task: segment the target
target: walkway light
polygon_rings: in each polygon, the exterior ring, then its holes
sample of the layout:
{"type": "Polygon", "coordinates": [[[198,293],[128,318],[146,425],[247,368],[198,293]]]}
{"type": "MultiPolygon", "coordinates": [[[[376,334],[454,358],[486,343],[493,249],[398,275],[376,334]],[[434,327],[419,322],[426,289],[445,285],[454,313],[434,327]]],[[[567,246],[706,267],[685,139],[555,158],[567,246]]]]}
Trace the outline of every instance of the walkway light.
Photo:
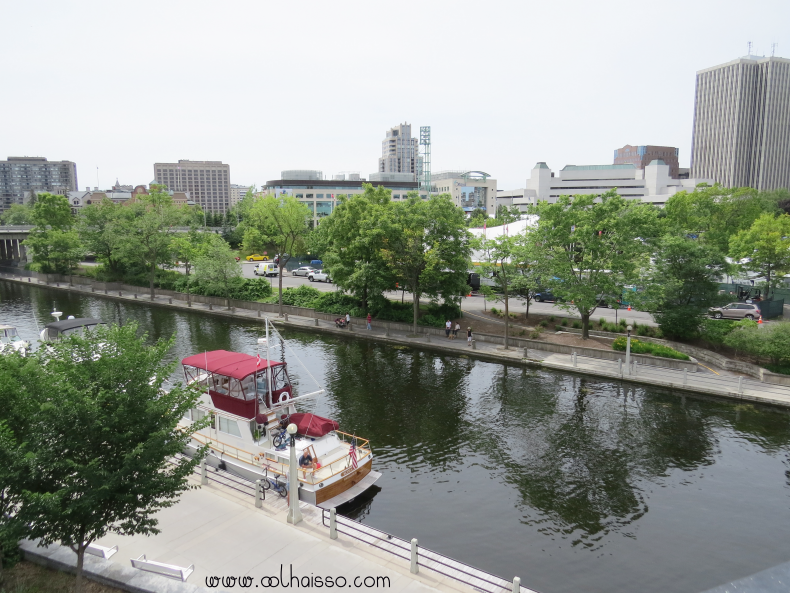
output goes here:
{"type": "Polygon", "coordinates": [[[289,509],[287,517],[287,522],[295,525],[303,520],[299,504],[298,479],[298,470],[295,446],[295,437],[297,430],[297,426],[292,423],[287,426],[287,431],[290,436],[290,452],[289,475],[289,509]]]}

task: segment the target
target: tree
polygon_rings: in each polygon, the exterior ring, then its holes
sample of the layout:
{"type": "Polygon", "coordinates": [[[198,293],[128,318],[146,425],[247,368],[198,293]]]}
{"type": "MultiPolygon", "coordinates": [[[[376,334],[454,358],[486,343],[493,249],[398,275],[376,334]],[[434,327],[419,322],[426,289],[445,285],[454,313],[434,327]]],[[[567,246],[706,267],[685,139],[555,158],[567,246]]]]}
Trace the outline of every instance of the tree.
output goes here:
{"type": "Polygon", "coordinates": [[[472,247],[483,252],[483,262],[479,268],[481,275],[491,279],[499,290],[496,300],[501,300],[504,304],[504,321],[505,325],[504,336],[504,348],[509,350],[509,329],[510,325],[509,310],[509,300],[511,293],[511,287],[517,273],[512,261],[516,243],[516,238],[501,234],[497,237],[489,240],[481,237],[472,242],[472,247]]]}
{"type": "Polygon", "coordinates": [[[138,337],[135,323],[122,327],[100,328],[83,336],[73,334],[39,351],[29,359],[19,380],[40,404],[25,436],[23,451],[31,469],[20,514],[32,538],[40,538],[40,546],[58,542],[77,553],[76,591],[80,591],[85,550],[89,544],[111,532],[125,535],[158,533],[156,513],[176,503],[181,493],[190,487],[187,479],[206,452],[203,447],[194,458],[175,458],[191,439],[191,431],[179,431],[178,422],[199,399],[199,391],[177,385],[165,392],[162,387],[173,371],[175,363],[164,363],[174,339],[146,345],[145,336],[138,337]]]}
{"type": "Polygon", "coordinates": [[[790,360],[790,322],[773,322],[762,327],[755,321],[745,319],[734,324],[734,329],[724,337],[724,343],[729,346],[760,358],[768,359],[772,365],[779,365],[790,360]]]}
{"type": "Polygon", "coordinates": [[[496,226],[504,225],[515,222],[521,219],[522,213],[518,206],[512,206],[508,207],[504,205],[499,205],[496,210],[496,226]]]}
{"type": "Polygon", "coordinates": [[[175,227],[184,220],[188,212],[173,204],[172,197],[164,190],[163,186],[152,185],[150,194],[142,196],[124,210],[123,221],[119,229],[123,239],[120,248],[122,256],[125,261],[141,265],[149,273],[150,299],[154,300],[155,294],[154,288],[157,267],[162,264],[168,264],[173,261],[172,240],[176,231],[175,227]]]}
{"type": "Polygon", "coordinates": [[[689,340],[695,336],[710,307],[720,304],[721,299],[718,294],[718,280],[727,266],[725,259],[715,246],[681,235],[665,235],[659,242],[653,258],[653,264],[647,274],[645,291],[640,297],[640,308],[655,311],[654,317],[665,336],[689,340]]]}
{"type": "Polygon", "coordinates": [[[766,281],[768,295],[776,282],[776,278],[790,273],[790,215],[784,214],[777,216],[767,213],[762,215],[753,223],[749,229],[741,231],[730,240],[730,256],[737,260],[745,260],[740,265],[742,269],[760,274],[766,281]]]}
{"type": "Polygon", "coordinates": [[[540,278],[544,275],[540,268],[541,261],[540,250],[536,244],[534,236],[530,230],[516,237],[513,248],[511,259],[515,271],[511,284],[511,290],[513,295],[521,300],[526,309],[525,316],[528,320],[531,301],[540,289],[540,278]]]}
{"type": "Polygon", "coordinates": [[[34,264],[39,272],[69,274],[78,262],[83,252],[79,236],[74,230],[75,221],[68,201],[64,196],[42,193],[38,197],[32,209],[31,221],[35,224],[24,244],[32,250],[34,264]]]}
{"type": "Polygon", "coordinates": [[[20,204],[12,204],[9,209],[5,210],[0,217],[0,219],[4,225],[27,225],[32,223],[32,208],[26,205],[20,204]]]}
{"type": "Polygon", "coordinates": [[[121,257],[124,238],[120,227],[125,206],[115,203],[109,199],[104,199],[98,204],[91,204],[81,209],[79,220],[79,232],[87,250],[95,255],[98,260],[102,263],[113,278],[119,278],[124,270],[124,265],[121,257]]]}
{"type": "Polygon", "coordinates": [[[221,294],[228,300],[228,308],[230,308],[229,300],[231,291],[243,284],[243,278],[241,266],[236,260],[233,252],[228,244],[218,235],[208,235],[209,239],[202,252],[195,260],[195,279],[210,291],[221,294]]]}
{"type": "Polygon", "coordinates": [[[279,316],[283,316],[282,287],[282,279],[287,261],[296,251],[302,249],[304,239],[308,231],[307,220],[310,215],[309,209],[292,196],[277,197],[269,195],[256,201],[250,210],[248,217],[249,225],[245,234],[245,248],[248,243],[246,237],[247,232],[256,235],[261,242],[272,245],[279,256],[279,316]]]}
{"type": "Polygon", "coordinates": [[[3,584],[3,568],[13,562],[13,552],[17,547],[18,541],[25,536],[25,526],[19,519],[19,511],[21,507],[25,470],[19,444],[5,421],[0,419],[0,588],[3,584]]]}
{"type": "Polygon", "coordinates": [[[655,236],[657,224],[656,211],[652,205],[625,199],[612,190],[599,197],[592,195],[561,196],[556,203],[541,201],[531,209],[539,218],[534,234],[541,251],[541,269],[545,271],[544,286],[553,289],[554,294],[562,300],[557,305],[569,311],[576,309],[582,318],[583,339],[589,339],[589,321],[598,304],[600,295],[618,295],[622,293],[623,285],[636,276],[636,272],[645,261],[650,252],[648,240],[655,236]]]}
{"type": "Polygon", "coordinates": [[[311,249],[322,253],[325,266],[331,271],[333,280],[337,286],[354,294],[361,302],[363,308],[367,310],[370,300],[395,287],[395,278],[382,255],[382,249],[385,245],[386,229],[380,222],[391,214],[391,190],[380,186],[375,188],[369,184],[364,184],[364,193],[350,196],[341,196],[337,206],[329,217],[324,218],[318,228],[311,233],[311,249]]]}
{"type": "MultiPolygon", "coordinates": [[[[191,295],[190,291],[191,281],[190,274],[195,263],[201,256],[205,254],[206,249],[216,235],[205,233],[192,228],[186,233],[182,233],[174,235],[171,240],[171,248],[177,263],[184,266],[186,279],[187,299],[188,304],[191,303],[191,295]]],[[[234,264],[239,265],[236,263],[234,257],[234,264]]]]}
{"type": "Polygon", "coordinates": [[[420,199],[416,192],[409,192],[408,200],[392,204],[391,214],[383,223],[387,227],[385,243],[382,254],[392,273],[413,294],[413,326],[416,334],[420,300],[423,294],[435,299],[441,297],[444,301],[458,303],[465,292],[471,252],[463,211],[456,207],[449,194],[433,195],[427,200],[420,199]]]}

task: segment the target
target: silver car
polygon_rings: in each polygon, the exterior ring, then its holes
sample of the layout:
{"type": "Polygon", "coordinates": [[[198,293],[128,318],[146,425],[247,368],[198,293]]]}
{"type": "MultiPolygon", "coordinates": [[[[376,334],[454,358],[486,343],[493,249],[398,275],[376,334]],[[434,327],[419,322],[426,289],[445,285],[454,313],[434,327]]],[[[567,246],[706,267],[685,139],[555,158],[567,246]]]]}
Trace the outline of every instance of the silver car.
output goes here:
{"type": "Polygon", "coordinates": [[[711,308],[710,313],[714,318],[719,319],[725,318],[730,319],[757,319],[762,315],[759,306],[754,303],[731,303],[721,307],[711,308]]]}
{"type": "Polygon", "coordinates": [[[314,268],[307,266],[303,266],[293,270],[292,274],[295,276],[303,276],[307,277],[311,273],[315,272],[314,268]]]}

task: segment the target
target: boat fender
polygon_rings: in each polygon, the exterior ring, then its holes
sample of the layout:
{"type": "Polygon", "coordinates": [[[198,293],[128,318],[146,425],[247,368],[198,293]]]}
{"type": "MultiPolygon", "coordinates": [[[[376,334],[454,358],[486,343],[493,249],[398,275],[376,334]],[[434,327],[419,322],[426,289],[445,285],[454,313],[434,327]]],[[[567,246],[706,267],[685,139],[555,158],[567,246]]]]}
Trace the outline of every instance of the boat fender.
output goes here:
{"type": "Polygon", "coordinates": [[[290,400],[290,395],[291,394],[286,391],[284,391],[276,395],[277,400],[273,403],[277,404],[284,403],[290,400]]]}

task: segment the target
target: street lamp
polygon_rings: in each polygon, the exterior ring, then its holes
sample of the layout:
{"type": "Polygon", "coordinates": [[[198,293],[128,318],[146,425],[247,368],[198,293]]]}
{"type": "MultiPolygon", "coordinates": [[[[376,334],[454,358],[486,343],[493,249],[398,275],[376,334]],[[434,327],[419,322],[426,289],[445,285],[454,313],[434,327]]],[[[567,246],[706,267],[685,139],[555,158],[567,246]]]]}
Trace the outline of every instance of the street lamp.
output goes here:
{"type": "Polygon", "coordinates": [[[632,330],[632,326],[628,324],[627,329],[627,344],[625,361],[626,369],[626,374],[630,374],[630,335],[632,330]]]}
{"type": "Polygon", "coordinates": [[[297,430],[297,426],[292,423],[287,426],[287,431],[290,436],[290,451],[289,474],[289,492],[290,496],[289,505],[289,509],[287,517],[287,522],[295,525],[303,520],[299,504],[298,479],[298,471],[295,446],[295,437],[297,430]]]}

